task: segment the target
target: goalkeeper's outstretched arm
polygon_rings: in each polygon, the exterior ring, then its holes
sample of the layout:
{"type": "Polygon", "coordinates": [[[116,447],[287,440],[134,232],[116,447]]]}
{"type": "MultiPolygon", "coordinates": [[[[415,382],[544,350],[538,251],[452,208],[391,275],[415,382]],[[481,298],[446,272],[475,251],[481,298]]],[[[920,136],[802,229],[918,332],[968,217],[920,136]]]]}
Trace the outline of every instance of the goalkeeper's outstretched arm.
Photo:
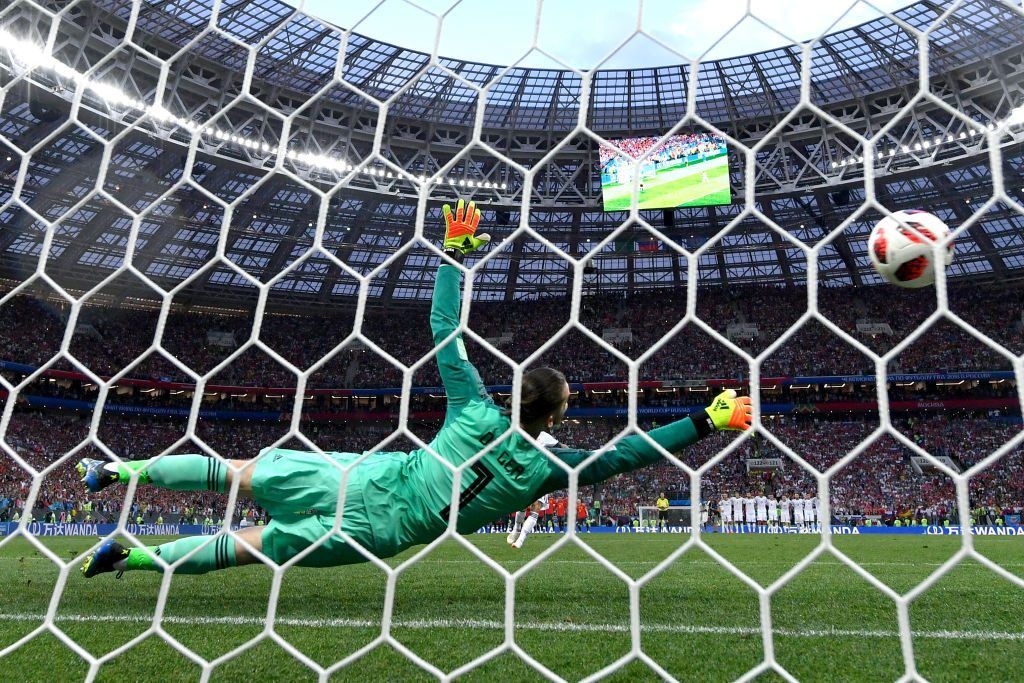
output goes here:
{"type": "MultiPolygon", "coordinates": [[[[430,318],[431,329],[435,345],[442,345],[437,354],[437,361],[441,378],[446,391],[448,404],[447,417],[457,415],[465,405],[474,400],[491,401],[476,369],[469,361],[461,333],[452,336],[458,327],[461,303],[461,269],[456,265],[444,264],[438,270],[433,294],[430,318]]],[[[475,235],[482,214],[471,201],[466,208],[464,200],[459,200],[456,212],[452,213],[450,206],[445,205],[443,209],[446,225],[444,245],[445,253],[458,262],[468,253],[486,244],[490,240],[487,234],[475,235]]]]}
{"type": "MultiPolygon", "coordinates": [[[[721,430],[744,431],[750,428],[752,417],[752,405],[749,397],[737,397],[735,390],[728,390],[718,395],[710,406],[685,418],[647,432],[647,436],[669,453],[676,454],[710,433],[721,430]]],[[[580,471],[578,482],[580,486],[598,483],[616,475],[642,468],[658,462],[662,459],[662,453],[646,439],[638,435],[624,438],[608,450],[602,453],[580,471]]],[[[593,455],[595,451],[571,449],[553,449],[551,453],[571,467],[577,467],[593,455]]],[[[545,486],[545,490],[555,490],[568,486],[568,473],[553,463],[551,474],[545,486]]]]}

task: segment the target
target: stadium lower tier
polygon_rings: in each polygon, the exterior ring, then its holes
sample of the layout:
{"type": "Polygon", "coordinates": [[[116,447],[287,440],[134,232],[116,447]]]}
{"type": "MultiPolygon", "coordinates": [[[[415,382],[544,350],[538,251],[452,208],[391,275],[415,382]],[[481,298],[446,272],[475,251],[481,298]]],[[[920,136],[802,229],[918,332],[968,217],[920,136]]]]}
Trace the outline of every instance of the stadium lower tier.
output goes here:
{"type": "MultiPolygon", "coordinates": [[[[921,453],[926,452],[957,473],[984,464],[970,477],[970,504],[993,518],[1020,513],[1024,500],[1024,449],[1019,445],[993,455],[1022,431],[1019,417],[967,411],[932,415],[894,416],[893,425],[902,438],[880,430],[878,421],[849,415],[765,416],[767,434],[755,433],[722,455],[736,435],[717,433],[679,454],[679,462],[691,468],[706,467],[701,476],[700,500],[716,504],[721,498],[762,496],[780,499],[818,495],[818,480],[793,457],[822,472],[828,471],[831,506],[835,516],[871,516],[891,525],[897,518],[957,521],[954,482],[921,453]]],[[[174,416],[161,417],[102,415],[94,441],[89,438],[91,415],[72,411],[15,409],[4,438],[11,451],[0,454],[0,522],[23,518],[28,509],[35,520],[113,522],[128,508],[128,520],[139,523],[218,522],[226,519],[257,524],[267,516],[251,503],[241,500],[233,510],[225,509],[226,496],[205,492],[177,492],[140,486],[129,500],[123,488],[111,487],[98,494],[87,494],[73,466],[81,457],[143,459],[162,453],[213,453],[228,459],[250,459],[270,445],[309,450],[301,440],[288,436],[289,424],[199,418],[193,437],[186,432],[187,420],[174,416]]],[[[596,524],[629,525],[640,518],[640,507],[651,506],[662,492],[672,501],[693,501],[690,476],[675,463],[665,460],[656,465],[580,490],[579,496],[596,524]]],[[[384,421],[308,423],[302,435],[323,451],[413,450],[417,445],[403,433],[389,440],[397,425],[384,421]]],[[[598,449],[629,432],[625,419],[593,419],[568,420],[556,434],[568,446],[598,449]]],[[[427,443],[440,425],[434,421],[410,421],[408,431],[427,443]]],[[[641,419],[640,427],[646,430],[657,423],[641,419]]],[[[554,505],[565,498],[564,492],[553,496],[554,505]]]]}

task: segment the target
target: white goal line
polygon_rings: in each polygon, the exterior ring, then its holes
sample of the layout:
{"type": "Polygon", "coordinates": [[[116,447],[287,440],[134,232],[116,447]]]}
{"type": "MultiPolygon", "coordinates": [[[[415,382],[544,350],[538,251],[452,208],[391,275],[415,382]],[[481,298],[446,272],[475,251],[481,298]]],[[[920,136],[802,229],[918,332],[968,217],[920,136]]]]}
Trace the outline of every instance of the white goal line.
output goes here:
{"type": "MultiPolygon", "coordinates": [[[[641,624],[639,630],[654,633],[757,636],[761,634],[761,628],[745,626],[716,626],[673,624],[641,624]]],[[[503,621],[468,619],[415,619],[411,620],[392,620],[391,627],[412,629],[465,628],[504,631],[506,627],[503,621]]],[[[587,624],[563,622],[532,622],[516,621],[515,630],[551,632],[630,633],[629,624],[587,624]]],[[[806,638],[839,637],[864,638],[897,638],[901,634],[895,630],[809,629],[774,628],[772,632],[776,636],[806,638]]],[[[989,631],[913,630],[912,637],[945,640],[1024,641],[1024,632],[989,631]]],[[[186,617],[164,616],[160,622],[164,624],[210,626],[265,626],[266,620],[262,617],[230,616],[208,617],[186,617]]],[[[276,618],[273,625],[315,628],[365,628],[380,629],[380,621],[340,618],[318,619],[276,618]]],[[[123,614],[95,615],[74,614],[56,616],[53,623],[57,626],[66,623],[152,623],[152,616],[123,614]]],[[[46,615],[39,613],[0,613],[0,622],[29,622],[42,621],[46,615]]]]}

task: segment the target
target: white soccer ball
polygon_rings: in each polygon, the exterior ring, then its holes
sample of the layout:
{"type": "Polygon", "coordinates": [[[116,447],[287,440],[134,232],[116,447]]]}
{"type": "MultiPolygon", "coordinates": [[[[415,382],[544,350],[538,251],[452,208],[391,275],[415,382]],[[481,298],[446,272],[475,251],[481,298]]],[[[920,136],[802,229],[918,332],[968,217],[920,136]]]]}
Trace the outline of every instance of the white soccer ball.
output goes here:
{"type": "MultiPolygon", "coordinates": [[[[872,230],[868,243],[868,254],[874,268],[882,278],[895,285],[907,288],[917,288],[931,285],[935,279],[934,257],[931,243],[943,240],[951,233],[948,226],[935,215],[919,210],[896,211],[881,219],[872,230]]],[[[952,264],[953,246],[951,242],[947,248],[943,249],[943,267],[952,264]]]]}

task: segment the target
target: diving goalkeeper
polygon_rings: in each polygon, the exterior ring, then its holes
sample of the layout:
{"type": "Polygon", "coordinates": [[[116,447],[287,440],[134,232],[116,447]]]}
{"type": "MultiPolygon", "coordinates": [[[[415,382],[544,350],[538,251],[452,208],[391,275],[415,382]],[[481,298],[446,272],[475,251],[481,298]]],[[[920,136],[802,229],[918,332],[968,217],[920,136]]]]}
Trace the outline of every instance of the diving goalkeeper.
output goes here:
{"type": "MultiPolygon", "coordinates": [[[[81,569],[85,576],[135,570],[163,571],[167,562],[179,574],[197,574],[262,561],[249,547],[280,565],[328,537],[299,559],[298,565],[324,567],[365,562],[366,558],[346,537],[334,532],[339,496],[344,493],[340,529],[350,540],[383,559],[437,538],[448,528],[453,494],[453,473],[427,451],[325,454],[349,473],[348,480],[318,453],[268,448],[255,461],[233,460],[231,470],[219,459],[198,455],[173,455],[151,460],[116,462],[88,459],[78,462],[78,470],[90,492],[126,482],[136,473],[140,484],[179,490],[227,491],[237,481],[240,495],[252,498],[270,513],[272,520],[266,527],[250,527],[236,532],[242,543],[228,535],[187,537],[148,548],[127,548],[110,539],[87,557],[81,569]]],[[[495,404],[487,393],[475,367],[469,362],[461,334],[456,334],[460,313],[462,268],[449,264],[439,266],[432,301],[430,323],[447,400],[445,421],[428,448],[453,466],[463,465],[496,439],[500,442],[464,470],[458,500],[457,533],[471,533],[509,512],[521,510],[546,493],[568,487],[568,473],[519,433],[510,431],[510,411],[495,404]]],[[[686,418],[648,432],[652,440],[674,454],[715,430],[747,430],[751,422],[750,399],[728,391],[715,398],[711,406],[686,418]]],[[[531,438],[562,423],[571,391],[562,373],[543,366],[524,373],[520,397],[520,426],[531,438]]],[[[660,461],[660,452],[640,436],[628,436],[579,471],[579,485],[589,485],[660,461]]],[[[457,262],[489,241],[488,235],[476,234],[481,212],[460,200],[454,213],[444,205],[445,253],[457,262]]],[[[591,451],[553,447],[549,452],[571,468],[593,456],[591,451]]]]}

